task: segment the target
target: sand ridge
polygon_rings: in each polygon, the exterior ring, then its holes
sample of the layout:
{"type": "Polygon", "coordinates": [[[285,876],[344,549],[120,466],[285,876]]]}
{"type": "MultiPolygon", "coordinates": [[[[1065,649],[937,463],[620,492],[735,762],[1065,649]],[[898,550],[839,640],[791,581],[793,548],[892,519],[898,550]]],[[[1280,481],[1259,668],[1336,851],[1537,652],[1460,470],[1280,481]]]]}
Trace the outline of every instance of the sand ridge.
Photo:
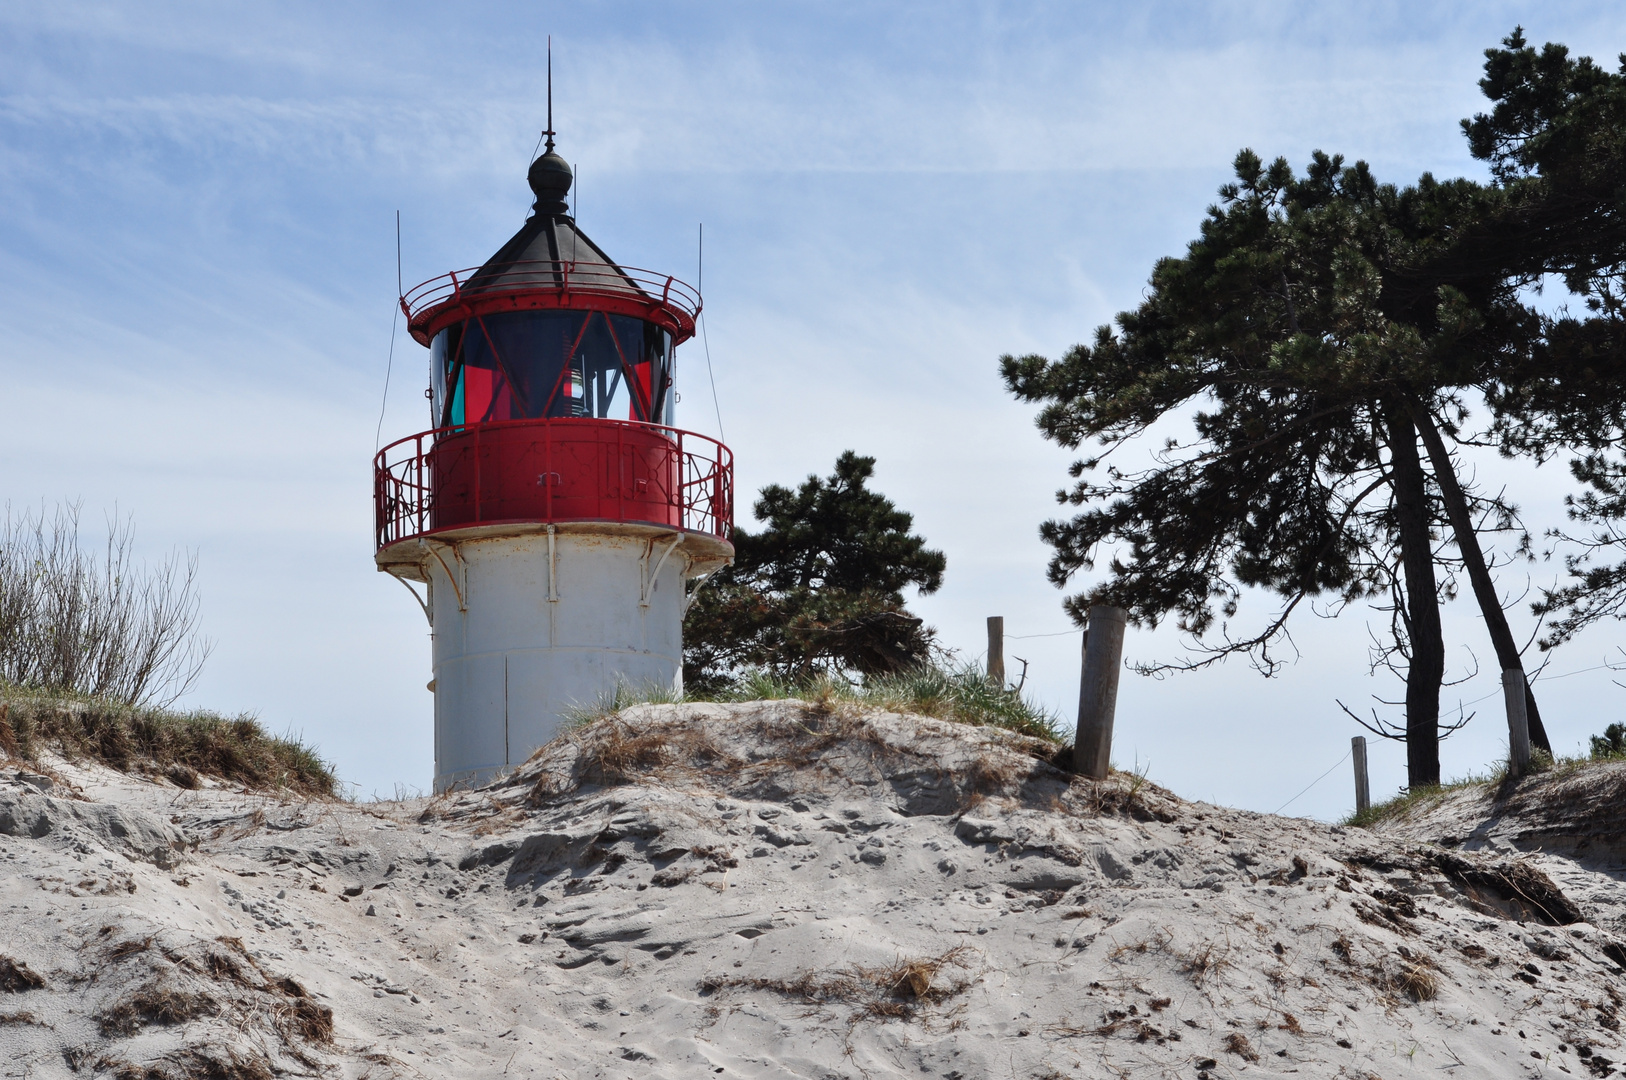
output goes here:
{"type": "MultiPolygon", "coordinates": [[[[999,731],[847,707],[786,703],[638,706],[555,741],[514,774],[480,791],[378,804],[284,799],[218,786],[197,789],[56,761],[57,784],[6,770],[0,784],[0,954],[42,985],[10,986],[0,961],[0,1066],[10,1076],[839,1077],[1326,1077],[1612,1075],[1620,1058],[1622,891],[1612,848],[1585,856],[1521,850],[1516,820],[1480,829],[1467,802],[1433,807],[1434,818],[1378,833],[1186,802],[1132,775],[1092,784],[1055,769],[1046,744],[999,731]]],[[[1565,831],[1547,815],[1543,837],[1565,831]]]]}

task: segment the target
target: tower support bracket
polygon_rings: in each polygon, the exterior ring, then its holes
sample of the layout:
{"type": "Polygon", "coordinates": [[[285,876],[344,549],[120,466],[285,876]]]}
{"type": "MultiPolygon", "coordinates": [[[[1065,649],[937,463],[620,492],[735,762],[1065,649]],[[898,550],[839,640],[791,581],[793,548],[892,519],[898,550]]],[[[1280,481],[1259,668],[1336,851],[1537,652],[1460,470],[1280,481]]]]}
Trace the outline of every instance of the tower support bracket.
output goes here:
{"type": "MultiPolygon", "coordinates": [[[[683,541],[682,533],[674,534],[671,542],[663,552],[651,571],[644,575],[640,597],[640,606],[647,608],[650,604],[650,597],[659,574],[669,556],[683,541]]],[[[651,538],[643,560],[646,568],[658,538],[651,538]]]]}

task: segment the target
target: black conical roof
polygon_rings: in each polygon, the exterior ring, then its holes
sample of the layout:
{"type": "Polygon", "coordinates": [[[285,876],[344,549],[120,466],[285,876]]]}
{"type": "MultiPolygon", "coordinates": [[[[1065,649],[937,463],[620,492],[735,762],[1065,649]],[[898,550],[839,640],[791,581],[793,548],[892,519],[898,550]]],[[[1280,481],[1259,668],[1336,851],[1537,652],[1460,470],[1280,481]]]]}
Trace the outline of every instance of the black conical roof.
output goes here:
{"type": "Polygon", "coordinates": [[[463,286],[464,294],[551,284],[561,288],[573,283],[596,290],[627,291],[647,300],[648,295],[601,249],[583,233],[570,213],[566,197],[574,179],[569,164],[551,149],[531,164],[527,179],[537,199],[525,224],[463,286]]]}

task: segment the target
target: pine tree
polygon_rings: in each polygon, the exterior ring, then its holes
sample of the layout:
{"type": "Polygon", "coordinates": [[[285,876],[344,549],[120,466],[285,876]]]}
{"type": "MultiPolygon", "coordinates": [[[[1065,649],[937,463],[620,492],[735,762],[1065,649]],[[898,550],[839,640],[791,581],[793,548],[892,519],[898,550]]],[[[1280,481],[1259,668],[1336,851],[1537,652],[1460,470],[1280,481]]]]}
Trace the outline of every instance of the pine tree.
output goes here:
{"type": "Polygon", "coordinates": [[[1517,29],[1498,49],[1488,50],[1482,89],[1494,107],[1462,123],[1474,155],[1487,162],[1507,198],[1461,245],[1467,264],[1497,262],[1526,287],[1549,285],[1555,275],[1580,302],[1580,313],[1565,308],[1543,319],[1537,344],[1506,370],[1489,395],[1497,413],[1497,434],[1509,451],[1541,458],[1567,451],[1582,493],[1569,497],[1570,517],[1591,529],[1578,536],[1555,534],[1572,545],[1567,560],[1571,584],[1547,591],[1534,610],[1553,619],[1541,647],[1551,649],[1600,619],[1626,617],[1626,561],[1597,563],[1626,551],[1626,456],[1620,449],[1626,436],[1626,199],[1626,56],[1614,74],[1554,43],[1535,49],[1517,29]]]}
{"type": "MultiPolygon", "coordinates": [[[[1059,359],[1002,357],[1001,374],[1018,399],[1044,405],[1037,422],[1046,437],[1072,449],[1093,441],[1105,450],[1072,466],[1076,483],[1057,497],[1084,512],[1044,524],[1040,534],[1055,550],[1049,577],[1060,587],[1110,548],[1106,577],[1065,603],[1077,620],[1092,603],[1123,606],[1137,623],[1155,625],[1170,614],[1198,640],[1198,658],[1167,666],[1194,667],[1243,653],[1270,674],[1293,613],[1321,598],[1333,613],[1356,601],[1374,601],[1392,616],[1376,660],[1405,673],[1405,728],[1377,723],[1374,730],[1407,742],[1410,785],[1438,784],[1439,697],[1445,663],[1438,606],[1465,573],[1487,624],[1500,669],[1523,668],[1480,538],[1484,533],[1520,533],[1515,508],[1462,483],[1452,444],[1462,440],[1469,396],[1488,390],[1539,337],[1539,320],[1520,297],[1521,282],[1500,263],[1468,259],[1458,239],[1465,228],[1495,220],[1507,197],[1498,187],[1424,177],[1407,189],[1378,183],[1366,166],[1317,152],[1301,177],[1282,158],[1267,166],[1249,150],[1235,161],[1236,182],[1225,186],[1184,256],[1158,262],[1144,303],[1059,359]],[[1233,637],[1229,625],[1248,586],[1277,594],[1281,605],[1258,631],[1233,637]],[[1153,431],[1173,431],[1146,468],[1119,467],[1107,459],[1153,431]]],[[[1527,696],[1533,743],[1550,750],[1532,696],[1527,696]]]]}
{"type": "Polygon", "coordinates": [[[911,531],[913,517],[867,486],[874,473],[875,459],[846,451],[828,478],[810,476],[796,491],[775,484],[762,489],[753,512],[766,525],[760,532],[735,531],[736,561],[708,582],[685,619],[685,684],[696,689],[719,689],[747,670],[758,669],[785,680],[800,681],[820,674],[863,675],[905,670],[928,661],[932,632],[905,608],[902,590],[912,585],[924,596],[940,587],[947,559],[911,531]]]}

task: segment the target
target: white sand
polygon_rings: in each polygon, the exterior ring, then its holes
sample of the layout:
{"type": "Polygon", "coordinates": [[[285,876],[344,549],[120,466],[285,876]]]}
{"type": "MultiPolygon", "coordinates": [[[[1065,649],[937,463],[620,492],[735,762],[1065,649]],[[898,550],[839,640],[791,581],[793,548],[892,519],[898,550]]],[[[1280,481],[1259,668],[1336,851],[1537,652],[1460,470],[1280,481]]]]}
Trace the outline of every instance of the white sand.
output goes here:
{"type": "Polygon", "coordinates": [[[0,791],[0,952],[43,978],[44,987],[0,994],[0,1067],[6,1076],[115,1076],[734,1077],[1335,1077],[1608,1075],[1622,1057],[1616,1014],[1626,985],[1605,951],[1626,928],[1619,864],[1622,773],[1599,772],[1591,802],[1564,813],[1538,801],[1487,824],[1476,798],[1457,798],[1383,834],[1188,803],[1124,776],[1100,786],[1067,778],[1033,756],[1038,744],[987,730],[887,714],[826,715],[796,704],[643,707],[546,750],[506,783],[449,799],[370,804],[287,801],[220,788],[190,791],[93,767],[59,766],[83,798],[41,792],[6,769],[0,791]],[[1562,890],[1584,922],[1548,927],[1494,886],[1518,845],[1577,833],[1576,813],[1601,824],[1585,850],[1520,856],[1562,890]],[[334,1040],[319,1038],[329,1008],[334,1040]]]}

